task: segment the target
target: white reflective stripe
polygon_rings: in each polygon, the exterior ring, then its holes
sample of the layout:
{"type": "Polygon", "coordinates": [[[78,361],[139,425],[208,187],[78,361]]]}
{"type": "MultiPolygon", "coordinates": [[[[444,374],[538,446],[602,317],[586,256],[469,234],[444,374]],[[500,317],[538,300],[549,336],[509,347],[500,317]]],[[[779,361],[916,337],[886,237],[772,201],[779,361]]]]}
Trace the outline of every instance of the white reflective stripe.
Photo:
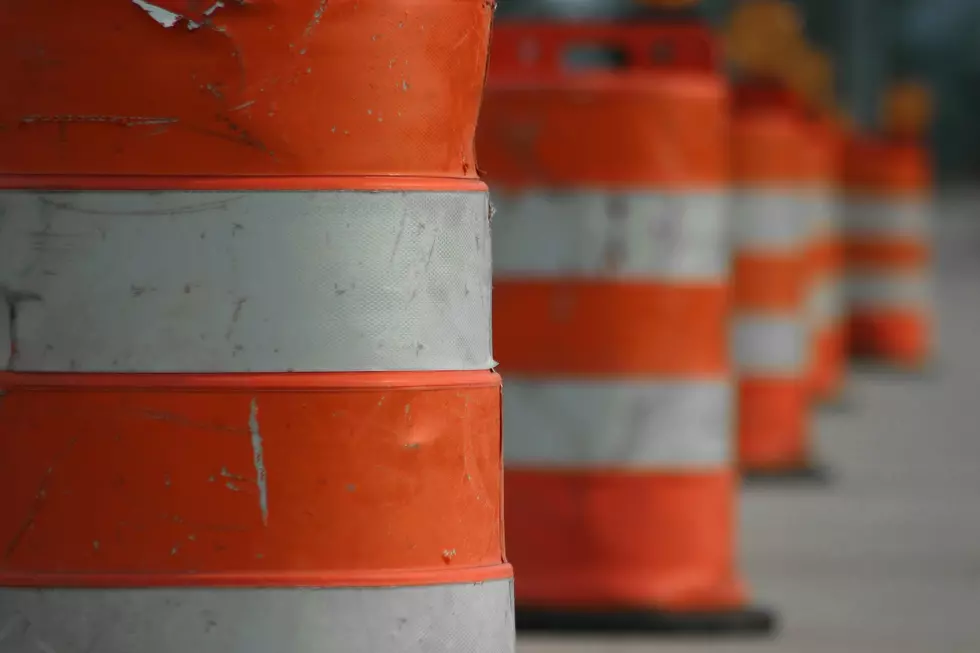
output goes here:
{"type": "Polygon", "coordinates": [[[847,299],[850,306],[860,309],[873,308],[908,308],[925,309],[929,304],[930,291],[928,278],[921,273],[852,273],[847,276],[847,299]]]}
{"type": "Polygon", "coordinates": [[[729,381],[583,381],[531,380],[505,375],[504,406],[505,464],[509,466],[559,466],[632,468],[665,467],[713,467],[726,464],[730,458],[730,437],[733,422],[732,399],[729,381]]]}
{"type": "Polygon", "coordinates": [[[16,307],[16,356],[7,367],[21,371],[138,372],[241,372],[484,369],[491,365],[490,344],[491,269],[487,196],[481,192],[340,192],[0,192],[0,287],[22,298],[16,307]]]}
{"type": "Polygon", "coordinates": [[[493,200],[494,273],[498,276],[584,276],[592,278],[639,278],[659,280],[714,281],[727,277],[729,266],[727,195],[721,192],[675,193],[639,193],[531,191],[513,195],[494,192],[493,200]]]}
{"type": "Polygon", "coordinates": [[[809,217],[809,239],[824,239],[836,236],[841,231],[842,215],[842,206],[838,194],[829,189],[813,189],[802,194],[803,209],[809,217]]]}
{"type": "Polygon", "coordinates": [[[773,251],[778,252],[799,250],[807,243],[809,227],[809,212],[801,206],[801,192],[771,190],[741,190],[733,193],[733,234],[736,251],[773,251]]]}
{"type": "Polygon", "coordinates": [[[836,324],[842,319],[844,311],[844,289],[842,279],[837,275],[824,275],[813,280],[809,293],[807,303],[807,312],[809,324],[818,330],[836,324]]]}
{"type": "Polygon", "coordinates": [[[807,329],[804,320],[792,317],[754,314],[736,316],[733,329],[733,349],[735,362],[739,373],[745,375],[765,374],[788,375],[796,375],[804,370],[808,356],[807,329]]]}
{"type": "Polygon", "coordinates": [[[506,580],[482,583],[394,588],[295,589],[134,589],[76,590],[0,589],[0,652],[114,653],[404,653],[509,653],[515,651],[512,582],[506,580]]]}
{"type": "Polygon", "coordinates": [[[876,237],[884,239],[897,237],[919,239],[928,238],[930,229],[930,212],[928,200],[917,198],[895,198],[891,199],[875,198],[853,198],[847,204],[845,227],[848,236],[876,237]]]}

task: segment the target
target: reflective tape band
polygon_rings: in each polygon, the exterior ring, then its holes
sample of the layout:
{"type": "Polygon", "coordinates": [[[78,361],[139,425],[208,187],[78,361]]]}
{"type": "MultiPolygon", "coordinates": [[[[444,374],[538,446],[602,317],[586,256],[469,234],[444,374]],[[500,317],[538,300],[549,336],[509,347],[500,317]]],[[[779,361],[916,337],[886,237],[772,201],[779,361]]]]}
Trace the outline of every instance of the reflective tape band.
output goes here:
{"type": "Polygon", "coordinates": [[[803,193],[801,199],[804,211],[809,217],[808,238],[814,238],[821,239],[835,236],[841,230],[842,216],[842,206],[839,196],[832,189],[818,189],[803,193]]]}
{"type": "Polygon", "coordinates": [[[729,266],[727,199],[722,192],[684,193],[628,193],[533,191],[518,194],[494,193],[494,273],[499,277],[557,277],[622,278],[671,281],[716,281],[727,277],[729,266]]]}
{"type": "Polygon", "coordinates": [[[807,241],[809,225],[807,211],[801,210],[799,193],[791,191],[767,190],[742,190],[733,193],[733,238],[736,251],[792,251],[802,248],[807,241]]]}
{"type": "Polygon", "coordinates": [[[847,280],[847,302],[856,309],[878,308],[911,308],[926,309],[929,305],[930,288],[927,277],[921,273],[883,273],[873,273],[849,274],[847,280]]]}
{"type": "Polygon", "coordinates": [[[845,229],[848,236],[876,237],[883,239],[911,239],[920,240],[928,238],[930,218],[929,202],[922,198],[899,198],[893,199],[873,198],[853,198],[848,201],[846,210],[845,229]]]}
{"type": "Polygon", "coordinates": [[[8,192],[0,192],[0,279],[12,325],[7,369],[18,371],[138,372],[243,372],[485,369],[491,366],[490,335],[491,270],[487,198],[484,192],[8,192]]]}
{"type": "Polygon", "coordinates": [[[734,357],[740,375],[754,376],[771,374],[776,375],[795,375],[803,372],[807,359],[807,328],[802,319],[790,316],[744,315],[736,316],[734,323],[733,345],[734,357]]]}
{"type": "Polygon", "coordinates": [[[843,318],[845,302],[843,280],[837,275],[822,275],[812,280],[808,296],[807,309],[808,320],[811,327],[820,330],[838,323],[843,318]]]}
{"type": "Polygon", "coordinates": [[[731,388],[728,380],[656,381],[536,381],[507,377],[504,401],[505,463],[507,467],[567,467],[633,469],[655,466],[693,468],[723,466],[729,461],[733,414],[731,388]]]}
{"type": "Polygon", "coordinates": [[[193,589],[72,590],[0,589],[0,651],[97,651],[101,653],[165,653],[203,651],[210,653],[421,653],[509,653],[515,650],[511,580],[419,587],[315,589],[245,589],[227,590],[193,589]]]}

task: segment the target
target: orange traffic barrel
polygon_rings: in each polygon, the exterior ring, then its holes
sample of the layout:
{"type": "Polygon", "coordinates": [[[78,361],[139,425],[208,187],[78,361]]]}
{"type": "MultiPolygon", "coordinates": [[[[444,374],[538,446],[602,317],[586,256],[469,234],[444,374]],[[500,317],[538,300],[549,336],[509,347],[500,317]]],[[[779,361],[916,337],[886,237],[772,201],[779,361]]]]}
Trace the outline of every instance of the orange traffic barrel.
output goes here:
{"type": "Polygon", "coordinates": [[[842,131],[830,114],[833,106],[833,70],[828,57],[799,40],[776,59],[780,79],[799,100],[805,111],[803,115],[805,169],[801,211],[808,216],[807,245],[809,262],[806,304],[809,350],[808,384],[812,398],[824,401],[838,398],[843,389],[845,363],[842,278],[843,256],[841,227],[842,217],[842,203],[840,189],[842,178],[842,131]]]}
{"type": "Polygon", "coordinates": [[[716,70],[714,44],[700,25],[591,26],[514,24],[495,28],[490,76],[477,139],[481,167],[494,192],[494,338],[507,388],[505,404],[507,547],[516,571],[517,629],[562,630],[766,630],[772,625],[769,613],[749,608],[735,565],[737,475],[731,459],[732,390],[726,331],[729,300],[729,250],[727,242],[728,121],[726,85],[716,70]],[[616,54],[601,60],[620,63],[582,69],[574,65],[580,49],[616,54]]]}
{"type": "Polygon", "coordinates": [[[806,138],[804,149],[807,169],[803,203],[810,220],[807,241],[809,265],[807,287],[807,311],[810,346],[808,382],[812,397],[820,402],[840,398],[844,386],[846,361],[846,325],[844,319],[843,197],[840,191],[843,178],[843,136],[838,126],[828,118],[811,115],[805,124],[806,138]]]}
{"type": "Polygon", "coordinates": [[[811,176],[806,160],[807,136],[802,108],[792,94],[778,84],[753,80],[735,88],[732,139],[734,201],[733,206],[734,276],[733,343],[738,381],[738,421],[739,461],[746,474],[777,478],[821,478],[822,474],[811,462],[809,389],[807,383],[810,351],[807,320],[807,297],[811,211],[802,206],[811,176]]]}
{"type": "Polygon", "coordinates": [[[846,220],[846,249],[848,320],[850,349],[854,355],[908,368],[919,368],[929,363],[933,351],[932,312],[929,293],[931,258],[929,203],[930,174],[928,158],[924,145],[918,139],[857,136],[848,145],[846,160],[847,207],[846,220]]]}
{"type": "Polygon", "coordinates": [[[39,0],[6,7],[0,19],[0,125],[0,299],[4,311],[0,381],[0,631],[4,650],[186,653],[191,651],[404,652],[514,651],[511,572],[502,552],[500,379],[491,371],[488,191],[475,175],[473,140],[485,73],[492,7],[482,0],[238,3],[39,0]]]}

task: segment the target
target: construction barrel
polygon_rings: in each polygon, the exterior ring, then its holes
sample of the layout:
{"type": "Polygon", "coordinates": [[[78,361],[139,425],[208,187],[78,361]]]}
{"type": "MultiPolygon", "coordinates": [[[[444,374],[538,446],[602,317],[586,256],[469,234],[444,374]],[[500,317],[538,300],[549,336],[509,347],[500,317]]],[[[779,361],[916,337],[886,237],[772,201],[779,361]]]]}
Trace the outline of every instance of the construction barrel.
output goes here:
{"type": "Polygon", "coordinates": [[[821,476],[812,459],[810,395],[807,380],[810,350],[807,305],[811,211],[800,207],[808,192],[807,137],[802,109],[794,95],[781,85],[768,79],[747,81],[734,89],[732,144],[734,196],[733,202],[734,284],[733,344],[738,380],[739,462],[748,475],[807,479],[821,476]]]}
{"type": "Polygon", "coordinates": [[[502,519],[501,383],[491,368],[491,268],[487,189],[476,175],[473,141],[484,81],[493,6],[483,0],[200,2],[193,0],[38,0],[7,5],[0,14],[0,288],[5,318],[0,333],[0,547],[0,649],[10,651],[369,653],[499,653],[515,650],[511,569],[504,559],[502,519]]]}
{"type": "Polygon", "coordinates": [[[738,477],[732,459],[733,399],[727,328],[729,297],[727,88],[718,70],[713,39],[701,24],[576,25],[513,23],[495,28],[489,82],[476,143],[481,167],[492,188],[494,207],[494,341],[507,387],[504,405],[507,547],[516,572],[517,626],[528,630],[763,631],[772,626],[769,612],[750,608],[736,568],[736,500],[738,477]]]}
{"type": "Polygon", "coordinates": [[[934,350],[931,300],[930,173],[927,153],[919,140],[857,134],[848,145],[846,159],[846,247],[848,338],[851,353],[859,358],[909,369],[920,369],[929,364],[934,350]]]}

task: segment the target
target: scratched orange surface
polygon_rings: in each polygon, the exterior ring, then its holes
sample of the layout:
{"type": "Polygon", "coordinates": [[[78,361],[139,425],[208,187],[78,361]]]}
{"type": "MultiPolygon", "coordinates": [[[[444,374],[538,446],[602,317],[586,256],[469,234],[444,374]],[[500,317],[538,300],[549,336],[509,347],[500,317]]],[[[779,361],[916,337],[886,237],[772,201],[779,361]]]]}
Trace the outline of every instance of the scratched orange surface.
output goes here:
{"type": "Polygon", "coordinates": [[[484,79],[493,2],[486,0],[264,0],[225,3],[207,16],[203,12],[214,3],[197,0],[157,0],[155,4],[183,16],[168,28],[130,0],[33,0],[5,4],[0,14],[0,174],[177,175],[392,175],[476,177],[473,138],[484,79]]]}
{"type": "Polygon", "coordinates": [[[507,576],[510,568],[502,564],[500,378],[492,372],[256,375],[46,375],[0,374],[0,494],[5,498],[0,520],[0,585],[150,586],[155,585],[364,585],[448,582],[507,576]]]}

